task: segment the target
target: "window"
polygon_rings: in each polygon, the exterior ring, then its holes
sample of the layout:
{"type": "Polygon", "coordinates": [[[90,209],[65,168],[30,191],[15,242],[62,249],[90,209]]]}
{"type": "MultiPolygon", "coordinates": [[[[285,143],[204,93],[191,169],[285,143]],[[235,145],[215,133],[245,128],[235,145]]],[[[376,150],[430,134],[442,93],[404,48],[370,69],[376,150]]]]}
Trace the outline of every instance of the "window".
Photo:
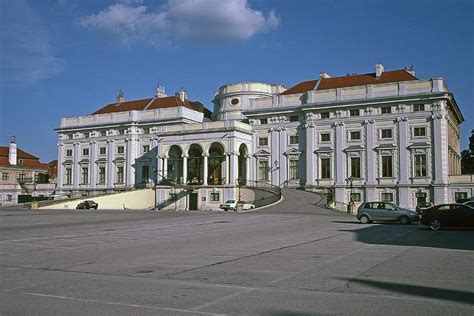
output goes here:
{"type": "Polygon", "coordinates": [[[467,192],[455,192],[455,202],[457,203],[461,203],[466,202],[464,201],[468,199],[468,195],[467,192]]]}
{"type": "Polygon", "coordinates": [[[21,184],[25,183],[25,174],[19,174],[18,181],[18,183],[22,183],[21,184]]]}
{"type": "Polygon", "coordinates": [[[7,194],[7,201],[12,201],[13,200],[13,196],[11,194],[7,194]]]}
{"type": "Polygon", "coordinates": [[[423,111],[425,110],[425,108],[424,104],[414,104],[413,106],[413,110],[414,112],[423,111]]]}
{"type": "Polygon", "coordinates": [[[355,178],[359,178],[361,177],[360,170],[361,169],[360,162],[360,157],[351,157],[350,161],[351,163],[351,177],[355,178]]]}
{"type": "Polygon", "coordinates": [[[66,168],[66,180],[65,184],[69,184],[68,185],[72,184],[72,170],[69,166],[69,168],[66,168]]]}
{"type": "Polygon", "coordinates": [[[353,109],[355,110],[350,110],[350,116],[352,117],[359,116],[360,114],[360,110],[358,109],[353,109]]]}
{"type": "Polygon", "coordinates": [[[289,179],[291,180],[295,179],[299,179],[298,168],[298,163],[299,161],[295,159],[292,159],[288,162],[290,162],[289,171],[289,179]]]}
{"type": "Polygon", "coordinates": [[[415,172],[414,176],[417,177],[426,177],[427,175],[427,161],[426,154],[415,154],[414,157],[414,170],[415,172]]]}
{"type": "Polygon", "coordinates": [[[125,134],[125,130],[123,129],[121,129],[117,132],[119,132],[119,135],[124,135],[125,134]]]}
{"type": "Polygon", "coordinates": [[[73,139],[73,134],[68,134],[67,137],[69,139],[73,139]]]}
{"type": "Polygon", "coordinates": [[[391,107],[387,106],[389,107],[382,107],[381,110],[381,114],[390,114],[391,112],[391,107]]]}
{"type": "Polygon", "coordinates": [[[143,133],[145,134],[149,134],[150,132],[150,128],[143,128],[143,133]]]}
{"type": "Polygon", "coordinates": [[[299,142],[299,140],[298,135],[292,135],[294,136],[290,136],[290,144],[298,144],[299,142]]]}
{"type": "Polygon", "coordinates": [[[89,138],[90,137],[90,133],[89,132],[85,132],[84,134],[84,138],[89,138]]]}
{"type": "Polygon", "coordinates": [[[321,178],[323,179],[327,179],[331,178],[331,163],[330,158],[321,158],[321,178]]]}
{"type": "Polygon", "coordinates": [[[268,144],[268,138],[266,137],[262,137],[260,138],[259,139],[259,146],[267,146],[268,144]]]}
{"type": "Polygon", "coordinates": [[[9,173],[3,172],[2,175],[2,180],[9,180],[9,173]]]}
{"type": "Polygon", "coordinates": [[[330,118],[330,112],[322,112],[320,115],[321,119],[325,119],[330,118]]]}
{"type": "Polygon", "coordinates": [[[83,156],[88,156],[89,154],[89,148],[83,148],[83,152],[82,150],[83,156]]]}
{"type": "Polygon", "coordinates": [[[267,124],[267,118],[263,118],[265,119],[260,119],[260,124],[265,125],[263,124],[267,124]]]}
{"type": "Polygon", "coordinates": [[[142,167],[142,181],[144,182],[148,182],[149,180],[149,166],[147,165],[143,166],[142,167]]]}
{"type": "Polygon", "coordinates": [[[19,165],[23,165],[23,159],[18,159],[18,163],[19,165]]]}
{"type": "Polygon", "coordinates": [[[413,129],[414,133],[414,137],[421,137],[426,136],[426,128],[424,127],[416,127],[413,129]]]}
{"type": "Polygon", "coordinates": [[[100,184],[104,184],[105,182],[105,168],[104,166],[100,166],[99,169],[99,174],[98,183],[100,184]]]}
{"type": "Polygon", "coordinates": [[[149,152],[150,148],[150,146],[148,145],[144,145],[143,148],[143,152],[145,153],[149,152]]]}
{"type": "Polygon", "coordinates": [[[119,154],[123,154],[124,152],[124,146],[118,146],[117,149],[117,153],[119,154]]]}
{"type": "Polygon", "coordinates": [[[100,155],[105,155],[106,153],[106,147],[100,147],[99,152],[100,155]]]}
{"type": "Polygon", "coordinates": [[[392,177],[393,175],[393,160],[392,156],[382,156],[382,177],[392,177]]]}
{"type": "Polygon", "coordinates": [[[290,122],[298,122],[299,120],[299,116],[297,115],[293,115],[291,116],[290,117],[290,122]]]}
{"type": "Polygon", "coordinates": [[[88,179],[88,167],[82,167],[82,184],[87,184],[89,182],[88,179]]]}
{"type": "MultiPolygon", "coordinates": [[[[387,202],[393,202],[393,193],[382,193],[381,196],[382,201],[387,202]]],[[[391,208],[387,208],[387,209],[391,209],[394,207],[389,207],[391,208]]],[[[386,207],[384,206],[383,208],[385,209],[386,207]]]]}
{"type": "Polygon", "coordinates": [[[268,170],[269,172],[268,161],[266,160],[259,160],[259,181],[267,181],[268,179],[268,170]]]}
{"type": "Polygon", "coordinates": [[[350,132],[350,139],[353,140],[360,140],[361,136],[361,132],[359,131],[354,131],[350,132]]]}
{"type": "Polygon", "coordinates": [[[329,142],[330,140],[330,134],[328,133],[322,133],[324,134],[320,134],[321,143],[322,142],[329,142]]]}
{"type": "Polygon", "coordinates": [[[67,151],[66,149],[66,155],[67,157],[71,157],[72,155],[72,149],[68,149],[67,151]]]}
{"type": "Polygon", "coordinates": [[[210,195],[210,201],[213,202],[219,202],[220,200],[220,196],[219,192],[211,192],[210,195]]]}
{"type": "Polygon", "coordinates": [[[104,137],[105,135],[106,137],[106,131],[100,131],[100,136],[104,137]]]}
{"type": "Polygon", "coordinates": [[[117,169],[117,183],[123,183],[124,177],[124,171],[123,166],[118,166],[117,169]]]}
{"type": "Polygon", "coordinates": [[[381,138],[384,139],[388,139],[392,138],[392,129],[382,129],[381,132],[381,138]]]}
{"type": "Polygon", "coordinates": [[[360,202],[361,200],[361,193],[352,193],[351,198],[352,196],[352,201],[355,202],[360,202]]]}

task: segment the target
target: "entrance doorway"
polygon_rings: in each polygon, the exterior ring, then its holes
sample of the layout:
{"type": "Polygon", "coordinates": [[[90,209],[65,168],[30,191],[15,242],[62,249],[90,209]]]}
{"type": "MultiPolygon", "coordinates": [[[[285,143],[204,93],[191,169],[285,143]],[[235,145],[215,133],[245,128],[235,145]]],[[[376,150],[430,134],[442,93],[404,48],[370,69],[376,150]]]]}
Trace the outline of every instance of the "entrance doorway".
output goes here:
{"type": "Polygon", "coordinates": [[[189,193],[189,210],[198,210],[198,193],[189,193]]]}

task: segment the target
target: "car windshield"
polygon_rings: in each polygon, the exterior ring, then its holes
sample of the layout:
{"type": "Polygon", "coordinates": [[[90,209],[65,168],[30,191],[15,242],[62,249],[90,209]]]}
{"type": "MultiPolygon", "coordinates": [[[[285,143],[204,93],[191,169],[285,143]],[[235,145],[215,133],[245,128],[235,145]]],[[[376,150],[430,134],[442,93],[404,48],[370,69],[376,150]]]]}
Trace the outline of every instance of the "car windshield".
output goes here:
{"type": "Polygon", "coordinates": [[[234,200],[229,200],[224,203],[233,203],[236,201],[234,200]]]}

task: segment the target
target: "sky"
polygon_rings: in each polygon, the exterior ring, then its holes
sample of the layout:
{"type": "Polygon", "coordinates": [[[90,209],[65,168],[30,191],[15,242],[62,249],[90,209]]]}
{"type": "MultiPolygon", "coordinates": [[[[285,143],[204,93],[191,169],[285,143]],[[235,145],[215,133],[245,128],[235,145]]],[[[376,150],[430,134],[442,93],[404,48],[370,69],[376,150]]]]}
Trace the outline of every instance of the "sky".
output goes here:
{"type": "Polygon", "coordinates": [[[214,92],[225,83],[248,81],[282,84],[289,87],[299,82],[318,78],[320,72],[326,72],[333,76],[375,72],[375,63],[383,63],[386,71],[413,66],[418,78],[444,77],[466,120],[462,125],[461,147],[466,150],[474,120],[474,51],[474,1],[468,0],[351,0],[272,0],[127,0],[0,0],[0,146],[7,146],[14,136],[19,147],[46,162],[57,158],[57,135],[54,130],[63,118],[90,114],[105,105],[114,102],[118,91],[123,89],[126,100],[150,98],[158,85],[164,86],[168,95],[172,95],[182,87],[187,90],[189,99],[200,101],[211,109],[214,92]]]}

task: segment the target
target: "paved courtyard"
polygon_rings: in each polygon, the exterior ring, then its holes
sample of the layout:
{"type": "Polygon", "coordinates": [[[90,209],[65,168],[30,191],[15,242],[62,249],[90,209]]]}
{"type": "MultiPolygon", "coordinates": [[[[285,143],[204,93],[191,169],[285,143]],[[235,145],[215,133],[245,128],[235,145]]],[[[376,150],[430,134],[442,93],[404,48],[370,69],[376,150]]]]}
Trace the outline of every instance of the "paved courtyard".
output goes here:
{"type": "Polygon", "coordinates": [[[474,315],[474,231],[452,230],[432,232],[419,225],[378,224],[364,225],[357,223],[353,217],[324,209],[319,195],[293,190],[285,190],[285,201],[272,207],[247,213],[217,212],[95,211],[62,211],[0,210],[0,314],[15,315],[214,315],[222,314],[275,315],[352,314],[379,314],[474,315]]]}

